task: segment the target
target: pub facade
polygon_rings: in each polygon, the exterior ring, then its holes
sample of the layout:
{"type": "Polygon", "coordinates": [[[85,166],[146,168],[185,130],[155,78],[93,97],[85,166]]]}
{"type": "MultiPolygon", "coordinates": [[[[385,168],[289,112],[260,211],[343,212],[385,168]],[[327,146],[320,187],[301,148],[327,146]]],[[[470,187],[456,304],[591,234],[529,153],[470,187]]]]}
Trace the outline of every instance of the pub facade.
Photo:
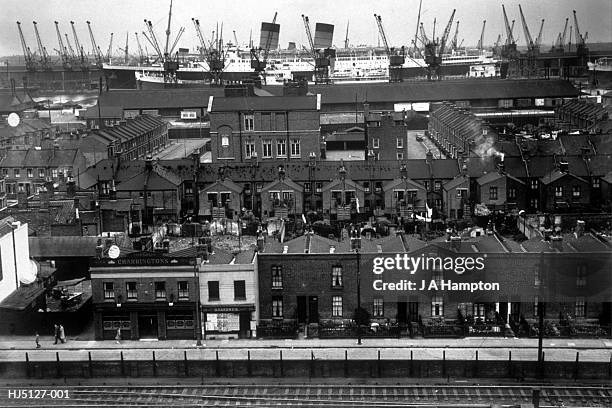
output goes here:
{"type": "Polygon", "coordinates": [[[197,292],[196,261],[193,257],[187,258],[175,257],[165,254],[140,252],[114,258],[93,258],[90,269],[91,273],[95,331],[95,340],[104,340],[115,339],[119,328],[121,332],[121,338],[125,340],[154,339],[196,339],[196,318],[197,292]]]}

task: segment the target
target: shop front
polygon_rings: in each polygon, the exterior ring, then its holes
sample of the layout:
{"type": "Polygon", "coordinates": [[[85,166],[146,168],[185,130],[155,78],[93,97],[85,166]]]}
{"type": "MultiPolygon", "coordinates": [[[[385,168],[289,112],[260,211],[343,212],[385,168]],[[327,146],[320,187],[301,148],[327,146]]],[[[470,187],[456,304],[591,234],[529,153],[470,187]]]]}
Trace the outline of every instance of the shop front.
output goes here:
{"type": "Polygon", "coordinates": [[[256,323],[254,314],[255,308],[255,304],[242,304],[240,305],[206,305],[202,306],[203,319],[205,327],[205,339],[211,339],[251,338],[254,334],[256,323]]]}

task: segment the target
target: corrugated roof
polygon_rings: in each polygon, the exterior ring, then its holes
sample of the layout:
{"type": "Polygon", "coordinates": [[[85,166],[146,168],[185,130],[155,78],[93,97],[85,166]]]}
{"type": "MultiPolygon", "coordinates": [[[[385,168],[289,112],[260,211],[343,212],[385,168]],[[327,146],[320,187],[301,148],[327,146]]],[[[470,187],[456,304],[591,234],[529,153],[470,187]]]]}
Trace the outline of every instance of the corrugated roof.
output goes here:
{"type": "Polygon", "coordinates": [[[138,90],[111,90],[100,94],[99,99],[100,106],[119,106],[126,110],[147,109],[180,108],[205,108],[207,107],[210,96],[220,97],[224,95],[224,88],[216,87],[209,87],[205,88],[183,89],[138,90]]]}
{"type": "Polygon", "coordinates": [[[388,84],[374,83],[351,84],[328,86],[314,85],[309,87],[309,93],[322,95],[322,104],[355,103],[356,99],[361,102],[423,102],[483,99],[530,98],[574,97],[579,95],[578,90],[572,86],[569,81],[557,80],[453,80],[434,82],[408,82],[388,84]]]}
{"type": "Polygon", "coordinates": [[[316,96],[304,96],[300,97],[292,96],[272,96],[268,97],[214,97],[211,112],[238,111],[277,111],[316,110],[317,100],[316,96]]]}

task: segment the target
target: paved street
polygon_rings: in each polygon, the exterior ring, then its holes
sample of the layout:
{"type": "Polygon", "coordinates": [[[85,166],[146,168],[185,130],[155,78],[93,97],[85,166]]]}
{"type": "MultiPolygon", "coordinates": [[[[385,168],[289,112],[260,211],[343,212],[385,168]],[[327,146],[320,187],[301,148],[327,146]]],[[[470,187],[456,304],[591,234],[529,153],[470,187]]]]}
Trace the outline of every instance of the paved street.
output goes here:
{"type": "Polygon", "coordinates": [[[189,155],[196,149],[198,149],[205,145],[210,139],[172,139],[172,144],[167,147],[162,151],[155,156],[160,159],[165,160],[180,159],[185,157],[189,155]]]}
{"type": "MultiPolygon", "coordinates": [[[[451,360],[474,360],[478,351],[478,360],[507,360],[511,351],[513,361],[532,361],[537,359],[537,339],[471,338],[459,339],[365,339],[360,347],[355,340],[347,339],[321,340],[205,340],[202,348],[195,348],[195,340],[141,341],[122,341],[120,345],[113,341],[86,341],[70,340],[63,344],[54,345],[51,337],[41,337],[41,349],[36,350],[33,339],[22,337],[9,338],[5,336],[0,338],[0,361],[24,361],[26,350],[31,361],[55,361],[57,351],[62,361],[71,361],[87,360],[90,351],[94,360],[119,360],[121,350],[125,359],[150,360],[154,350],[156,360],[182,360],[186,350],[188,359],[215,360],[218,354],[220,360],[246,360],[249,356],[253,360],[280,359],[281,350],[283,360],[308,360],[312,358],[326,360],[344,360],[346,351],[349,360],[368,360],[377,359],[379,350],[381,360],[408,359],[423,360],[438,360],[444,358],[451,360]]],[[[598,339],[550,339],[544,341],[546,361],[575,361],[577,351],[581,361],[609,361],[612,357],[612,340],[598,339]]]]}

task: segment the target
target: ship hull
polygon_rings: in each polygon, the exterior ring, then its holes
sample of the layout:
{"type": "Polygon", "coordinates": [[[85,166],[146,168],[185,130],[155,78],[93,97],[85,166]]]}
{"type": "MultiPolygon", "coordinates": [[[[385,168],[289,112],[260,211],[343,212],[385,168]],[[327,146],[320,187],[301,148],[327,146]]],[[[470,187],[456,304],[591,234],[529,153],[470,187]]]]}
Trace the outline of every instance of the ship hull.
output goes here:
{"type": "Polygon", "coordinates": [[[53,66],[51,70],[32,72],[26,70],[24,66],[10,65],[0,68],[0,87],[10,88],[12,83],[19,87],[33,88],[48,91],[76,92],[98,88],[99,81],[103,74],[102,70],[96,67],[92,67],[87,70],[66,70],[59,66],[53,66]]]}

